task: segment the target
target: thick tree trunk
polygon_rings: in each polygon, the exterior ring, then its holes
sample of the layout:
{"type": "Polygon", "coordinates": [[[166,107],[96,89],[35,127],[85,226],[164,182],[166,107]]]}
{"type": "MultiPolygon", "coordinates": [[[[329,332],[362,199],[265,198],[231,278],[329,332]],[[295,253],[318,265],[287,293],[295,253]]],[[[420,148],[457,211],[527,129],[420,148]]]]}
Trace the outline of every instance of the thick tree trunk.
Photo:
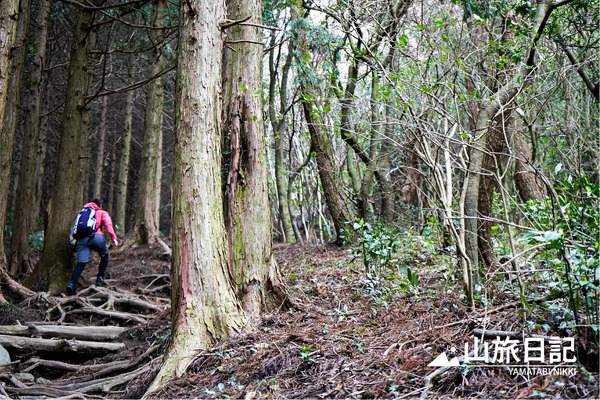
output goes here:
{"type": "Polygon", "coordinates": [[[40,129],[40,114],[45,85],[42,81],[45,75],[43,70],[46,58],[46,48],[48,25],[48,20],[50,13],[50,0],[40,0],[36,24],[38,29],[35,38],[34,47],[37,51],[32,60],[32,66],[29,76],[33,83],[27,95],[28,103],[24,127],[24,139],[21,159],[20,174],[15,204],[15,213],[11,245],[10,274],[14,276],[28,273],[32,268],[29,258],[29,233],[33,227],[34,218],[32,218],[34,204],[37,200],[35,196],[36,159],[40,129]]]}
{"type": "MultiPolygon", "coordinates": [[[[258,321],[262,311],[280,306],[283,297],[272,250],[272,220],[270,211],[267,166],[262,97],[255,95],[262,90],[262,46],[250,43],[235,45],[235,51],[224,48],[223,83],[223,133],[230,145],[229,171],[225,188],[225,223],[228,233],[231,274],[235,283],[235,289],[245,311],[258,321]]],[[[251,23],[262,24],[262,0],[227,0],[227,19],[236,21],[252,14],[251,23]]],[[[249,26],[235,26],[227,29],[227,40],[258,42],[263,38],[260,28],[249,26]]]]}
{"type": "MultiPolygon", "coordinates": [[[[131,238],[142,245],[159,243],[167,252],[169,249],[159,236],[159,209],[162,174],[162,122],[163,100],[163,78],[159,76],[151,81],[148,85],[146,100],[146,125],[141,168],[140,173],[140,185],[136,213],[136,221],[131,238]]],[[[154,46],[150,52],[150,57],[152,64],[149,72],[150,76],[157,76],[163,69],[163,50],[160,44],[162,37],[162,29],[150,29],[150,41],[154,46]]],[[[164,16],[165,0],[153,0],[152,17],[152,27],[164,27],[164,16]]]]}
{"type": "Polygon", "coordinates": [[[132,130],[133,112],[134,101],[135,95],[135,91],[132,90],[127,93],[125,119],[125,125],[122,148],[120,157],[118,179],[117,185],[116,210],[113,221],[117,230],[117,234],[125,234],[125,220],[127,200],[127,192],[129,168],[132,130]]]}
{"type": "MultiPolygon", "coordinates": [[[[16,32],[16,26],[18,15],[19,1],[15,0],[5,0],[0,3],[0,132],[3,132],[3,123],[5,112],[9,78],[10,74],[10,56],[16,32]]],[[[6,219],[7,197],[10,179],[10,174],[4,173],[0,179],[0,274],[10,279],[6,271],[6,256],[3,245],[4,241],[4,232],[6,219]]],[[[9,138],[0,134],[0,165],[4,171],[9,170],[12,158],[12,153],[14,137],[9,138]]],[[[0,304],[6,303],[6,300],[2,294],[2,290],[0,287],[0,304]]]]}
{"type": "Polygon", "coordinates": [[[6,261],[6,256],[3,244],[10,183],[10,172],[12,168],[12,159],[20,101],[21,82],[27,47],[27,35],[29,23],[29,16],[30,0],[19,1],[15,0],[4,0],[0,6],[0,167],[4,173],[0,176],[0,261],[5,267],[6,261]]]}
{"type": "Polygon", "coordinates": [[[225,18],[224,3],[210,0],[189,0],[181,3],[180,12],[175,130],[173,188],[173,224],[172,229],[173,245],[172,268],[172,325],[170,339],[163,366],[146,395],[161,388],[170,378],[183,375],[196,350],[207,347],[244,327],[246,317],[232,287],[229,265],[229,255],[224,223],[221,177],[221,106],[222,34],[217,23],[225,18]]]}
{"type": "MultiPolygon", "coordinates": [[[[11,62],[9,75],[8,88],[2,126],[1,136],[14,144],[14,142],[19,123],[19,119],[21,107],[21,101],[22,81],[28,49],[28,42],[31,0],[21,0],[19,6],[19,11],[15,37],[10,56],[11,62]]],[[[15,193],[20,171],[18,170],[13,170],[14,182],[12,186],[12,191],[9,197],[14,203],[8,205],[14,207],[15,193]]],[[[12,159],[8,166],[8,171],[12,171],[12,159]]],[[[1,197],[7,195],[3,189],[1,197]]]]}
{"type": "Polygon", "coordinates": [[[69,65],[69,78],[67,84],[66,100],[63,113],[62,132],[59,147],[59,153],[55,181],[48,209],[47,228],[44,245],[40,259],[34,271],[27,281],[30,287],[46,290],[55,291],[64,289],[69,280],[73,265],[73,258],[68,241],[69,233],[78,208],[82,205],[77,202],[81,188],[81,182],[78,181],[79,171],[80,146],[85,99],[89,85],[88,60],[90,45],[90,33],[92,21],[92,10],[78,7],[71,48],[71,55],[69,65]]]}

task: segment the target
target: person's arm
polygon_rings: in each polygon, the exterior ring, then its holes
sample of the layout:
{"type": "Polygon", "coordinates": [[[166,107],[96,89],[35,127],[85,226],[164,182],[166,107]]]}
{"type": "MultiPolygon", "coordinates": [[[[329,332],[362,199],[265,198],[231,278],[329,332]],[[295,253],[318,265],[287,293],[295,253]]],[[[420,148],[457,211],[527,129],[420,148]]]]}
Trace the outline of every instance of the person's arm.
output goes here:
{"type": "Polygon", "coordinates": [[[113,226],[112,220],[108,212],[104,212],[102,218],[102,222],[106,228],[112,240],[114,245],[117,246],[118,244],[118,239],[115,233],[113,226]]]}

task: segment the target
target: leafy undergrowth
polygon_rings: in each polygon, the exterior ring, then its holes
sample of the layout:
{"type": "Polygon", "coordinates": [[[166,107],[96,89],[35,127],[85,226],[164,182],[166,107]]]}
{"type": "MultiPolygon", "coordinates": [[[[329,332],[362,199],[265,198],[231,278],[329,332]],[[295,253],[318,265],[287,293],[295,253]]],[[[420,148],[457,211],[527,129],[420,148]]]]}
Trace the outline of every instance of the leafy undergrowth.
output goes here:
{"type": "MultiPolygon", "coordinates": [[[[400,252],[402,259],[391,260],[398,271],[366,274],[363,266],[350,250],[324,246],[287,246],[277,251],[277,260],[293,306],[286,310],[277,310],[264,318],[254,333],[232,337],[221,345],[201,352],[196,356],[185,376],[169,384],[166,390],[156,395],[161,398],[405,398],[419,398],[425,392],[426,398],[561,398],[594,398],[598,396],[598,374],[578,367],[575,376],[550,375],[546,376],[510,375],[507,368],[452,367],[430,380],[429,387],[425,378],[438,368],[427,366],[439,353],[446,352],[449,358],[462,355],[466,340],[472,343],[473,328],[521,332],[524,324],[521,315],[516,312],[520,304],[507,296],[495,294],[496,305],[470,314],[462,298],[462,290],[451,257],[437,254],[415,237],[410,246],[416,251],[400,252]]],[[[533,325],[533,330],[526,328],[524,332],[558,336],[556,332],[540,331],[539,325],[533,325]]],[[[538,318],[551,319],[544,309],[538,309],[538,318]]]]}

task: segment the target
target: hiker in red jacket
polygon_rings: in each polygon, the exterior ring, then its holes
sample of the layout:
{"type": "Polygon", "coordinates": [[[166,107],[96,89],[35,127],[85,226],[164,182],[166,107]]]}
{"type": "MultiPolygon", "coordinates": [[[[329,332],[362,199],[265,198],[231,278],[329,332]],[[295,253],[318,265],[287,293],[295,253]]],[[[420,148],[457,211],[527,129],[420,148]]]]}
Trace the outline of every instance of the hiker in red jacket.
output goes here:
{"type": "Polygon", "coordinates": [[[118,246],[118,240],[113,228],[112,220],[108,212],[101,209],[102,201],[96,198],[91,202],[84,205],[84,209],[89,207],[95,210],[96,225],[95,232],[85,237],[79,238],[76,245],[77,255],[77,264],[75,269],[72,274],[71,280],[66,289],[68,295],[76,294],[77,290],[77,281],[89,260],[89,257],[92,250],[96,251],[101,258],[96,282],[96,286],[100,286],[105,284],[104,276],[108,263],[108,247],[101,227],[103,224],[111,238],[114,245],[118,246]]]}

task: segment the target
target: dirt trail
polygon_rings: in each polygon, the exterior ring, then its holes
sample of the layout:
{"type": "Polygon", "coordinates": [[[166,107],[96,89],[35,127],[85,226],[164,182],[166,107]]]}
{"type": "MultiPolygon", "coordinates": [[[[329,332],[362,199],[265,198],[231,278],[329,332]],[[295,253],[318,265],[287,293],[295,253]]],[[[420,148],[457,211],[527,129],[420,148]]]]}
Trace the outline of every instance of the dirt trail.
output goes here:
{"type": "MultiPolygon", "coordinates": [[[[451,269],[444,270],[438,260],[415,253],[415,259],[395,260],[409,264],[418,276],[418,284],[399,287],[397,278],[384,274],[367,276],[359,262],[353,260],[350,250],[324,246],[277,246],[276,256],[292,307],[276,310],[262,318],[253,333],[232,337],[220,346],[199,352],[183,378],[173,382],[157,397],[162,399],[181,398],[419,398],[542,398],[593,398],[598,396],[598,364],[588,375],[579,370],[575,376],[511,376],[507,368],[477,368],[465,366],[442,369],[427,365],[443,351],[450,358],[461,355],[465,342],[471,340],[474,329],[518,331],[521,325],[517,302],[499,293],[497,307],[490,306],[485,313],[469,313],[461,300],[462,290],[451,269]]],[[[80,398],[140,398],[153,377],[169,331],[169,262],[159,259],[159,252],[135,249],[125,255],[112,254],[108,274],[108,288],[84,287],[75,298],[39,296],[13,309],[0,325],[14,325],[16,321],[44,321],[69,327],[109,326],[125,328],[115,339],[102,339],[95,342],[125,346],[116,351],[100,354],[82,351],[73,338],[64,339],[64,351],[11,350],[12,364],[0,371],[2,389],[11,398],[52,398],[72,396],[80,398]],[[24,382],[15,374],[21,371],[29,372],[39,382],[24,382]]],[[[96,264],[92,261],[83,275],[89,283],[95,278],[96,264]]],[[[30,325],[28,336],[49,336],[39,332],[47,325],[30,325]]]]}

